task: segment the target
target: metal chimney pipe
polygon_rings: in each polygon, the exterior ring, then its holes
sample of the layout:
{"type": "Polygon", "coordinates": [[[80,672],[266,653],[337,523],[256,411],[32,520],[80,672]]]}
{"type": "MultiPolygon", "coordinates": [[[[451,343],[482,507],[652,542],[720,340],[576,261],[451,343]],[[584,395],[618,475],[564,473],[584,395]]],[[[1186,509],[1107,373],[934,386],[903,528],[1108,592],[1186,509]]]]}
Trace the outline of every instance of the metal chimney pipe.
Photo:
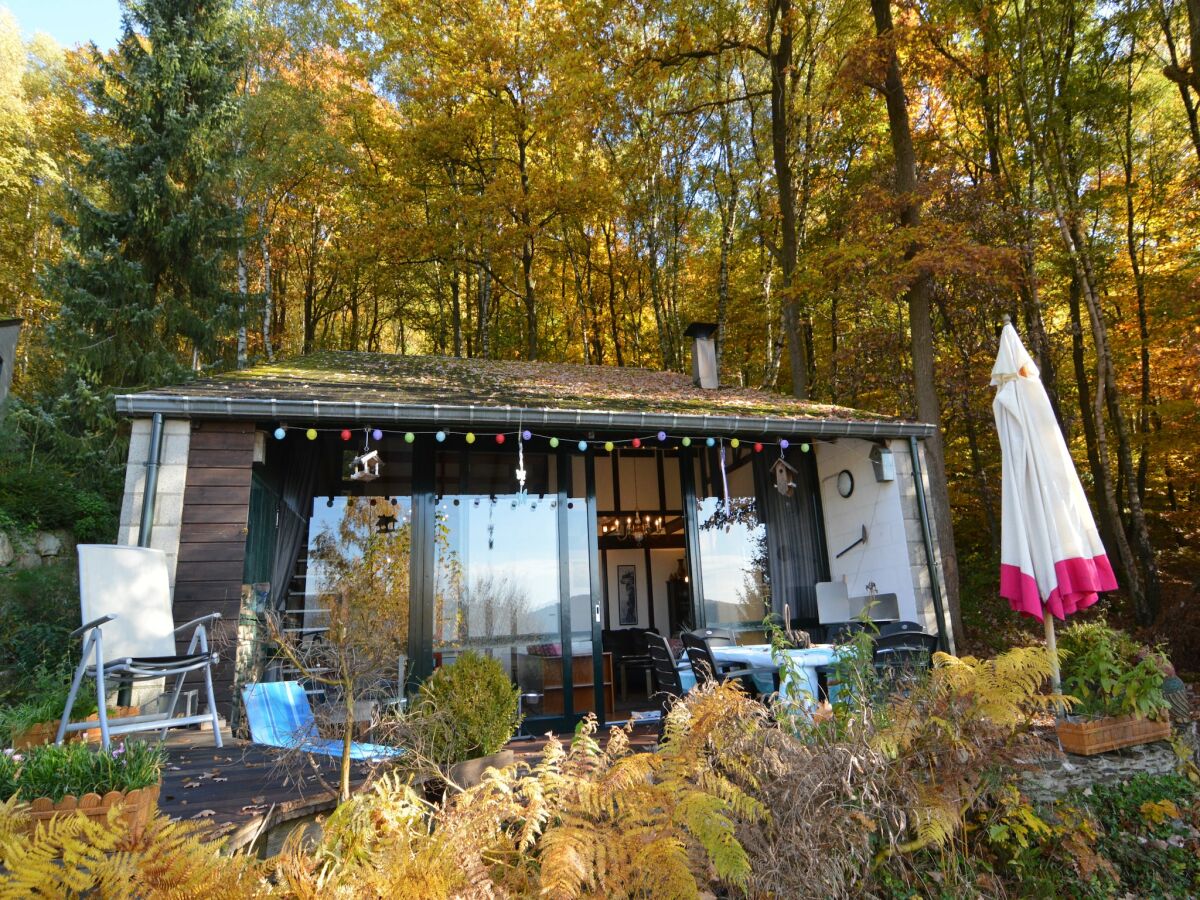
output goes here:
{"type": "Polygon", "coordinates": [[[718,324],[695,322],[689,325],[683,334],[693,339],[692,356],[692,369],[693,381],[696,386],[708,390],[716,390],[719,386],[719,374],[717,368],[715,338],[718,331],[718,324]]]}

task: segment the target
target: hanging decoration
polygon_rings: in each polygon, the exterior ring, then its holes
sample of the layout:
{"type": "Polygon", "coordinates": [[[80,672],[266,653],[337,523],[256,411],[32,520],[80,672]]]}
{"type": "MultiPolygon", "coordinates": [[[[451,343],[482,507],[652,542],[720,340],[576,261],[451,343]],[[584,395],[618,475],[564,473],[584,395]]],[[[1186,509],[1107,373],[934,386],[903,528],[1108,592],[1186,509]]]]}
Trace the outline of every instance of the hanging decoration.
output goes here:
{"type": "Polygon", "coordinates": [[[786,497],[792,496],[796,486],[795,477],[799,472],[788,463],[782,453],[772,466],[772,470],[775,480],[775,488],[782,495],[786,497]]]}
{"type": "Polygon", "coordinates": [[[724,442],[722,441],[719,448],[719,466],[721,473],[725,507],[727,520],[726,530],[728,533],[732,517],[732,511],[730,499],[726,466],[726,459],[724,442]]]}
{"type": "Polygon", "coordinates": [[[365,430],[363,452],[351,460],[349,480],[367,482],[379,479],[383,463],[377,450],[370,448],[369,438],[376,434],[382,435],[379,429],[373,431],[365,430]]]}
{"type": "MultiPolygon", "coordinates": [[[[702,441],[705,448],[719,448],[723,455],[726,444],[735,451],[743,444],[738,437],[727,438],[716,436],[672,436],[661,430],[651,434],[625,438],[581,439],[575,445],[580,453],[586,453],[589,448],[613,453],[625,446],[638,451],[649,441],[675,447],[689,448],[702,441]]],[[[492,436],[496,445],[503,446],[511,436],[518,441],[518,452],[523,458],[524,444],[537,440],[545,440],[552,450],[562,446],[563,437],[535,433],[519,424],[513,432],[496,432],[492,436]]],[[[476,443],[477,435],[470,431],[454,431],[442,428],[435,431],[395,431],[387,432],[401,436],[406,444],[414,444],[418,434],[432,435],[437,443],[445,443],[451,434],[460,435],[469,446],[476,443]]],[[[303,430],[307,440],[316,441],[321,431],[336,434],[345,442],[353,440],[353,430],[345,427],[322,428],[308,427],[303,430]]],[[[772,441],[756,441],[749,445],[757,453],[762,453],[767,446],[779,447],[781,453],[793,446],[787,437],[772,441]]],[[[377,427],[366,427],[365,431],[368,441],[381,442],[386,431],[377,427]]],[[[288,432],[288,423],[281,422],[271,432],[276,440],[285,440],[288,432]]],[[[812,449],[810,442],[796,444],[801,453],[809,453],[812,449]]],[[[365,458],[370,448],[366,447],[357,459],[365,458]]]]}
{"type": "MultiPolygon", "coordinates": [[[[517,429],[517,499],[520,499],[523,506],[526,501],[526,490],[524,490],[524,479],[526,479],[526,470],[524,470],[524,444],[532,435],[528,431],[524,431],[522,427],[517,429]]],[[[504,438],[503,434],[497,434],[496,439],[504,438]]]]}

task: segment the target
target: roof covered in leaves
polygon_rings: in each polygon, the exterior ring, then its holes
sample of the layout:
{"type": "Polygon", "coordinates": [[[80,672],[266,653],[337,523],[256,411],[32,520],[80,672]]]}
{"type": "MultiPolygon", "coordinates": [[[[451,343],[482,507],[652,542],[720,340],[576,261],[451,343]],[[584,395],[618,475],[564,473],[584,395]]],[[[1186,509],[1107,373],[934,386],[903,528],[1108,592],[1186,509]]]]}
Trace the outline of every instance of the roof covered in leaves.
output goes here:
{"type": "MultiPolygon", "coordinates": [[[[807,425],[843,423],[873,424],[880,434],[929,434],[930,427],[858,410],[798,400],[789,396],[745,388],[700,389],[684,374],[635,368],[521,361],[506,361],[325,351],[117,399],[119,411],[133,415],[161,412],[176,415],[250,417],[269,420],[390,420],[441,421],[451,424],[542,421],[591,427],[669,424],[688,427],[710,420],[750,419],[761,429],[791,424],[785,431],[799,433],[807,425]]],[[[733,428],[747,433],[755,426],[733,428]]]]}

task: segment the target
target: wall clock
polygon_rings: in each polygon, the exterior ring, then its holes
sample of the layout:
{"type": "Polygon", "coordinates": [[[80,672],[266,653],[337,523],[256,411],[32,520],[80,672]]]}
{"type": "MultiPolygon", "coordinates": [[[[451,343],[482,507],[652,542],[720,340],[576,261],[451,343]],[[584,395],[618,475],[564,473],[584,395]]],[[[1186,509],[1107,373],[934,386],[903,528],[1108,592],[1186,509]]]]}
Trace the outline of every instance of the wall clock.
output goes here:
{"type": "Polygon", "coordinates": [[[843,469],[837,474],[836,481],[837,491],[842,498],[848,498],[852,495],[854,488],[854,479],[852,474],[849,470],[843,469]]]}

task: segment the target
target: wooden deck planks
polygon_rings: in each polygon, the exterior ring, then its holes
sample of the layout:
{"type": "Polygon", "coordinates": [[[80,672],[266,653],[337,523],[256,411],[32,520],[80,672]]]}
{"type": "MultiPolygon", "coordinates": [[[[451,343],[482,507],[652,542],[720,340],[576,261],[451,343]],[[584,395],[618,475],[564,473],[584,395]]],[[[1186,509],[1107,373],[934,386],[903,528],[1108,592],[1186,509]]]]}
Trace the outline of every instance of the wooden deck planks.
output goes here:
{"type": "MultiPolygon", "coordinates": [[[[281,751],[224,736],[225,748],[214,748],[209,732],[176,731],[167,741],[168,761],[159,802],[159,810],[176,819],[201,819],[213,825],[212,838],[226,840],[229,851],[246,847],[274,827],[302,817],[331,811],[336,805],[337,758],[320,758],[315,769],[304,766],[302,778],[297,778],[294,764],[286,771],[277,765],[281,751]]],[[[548,739],[543,736],[508,743],[518,760],[536,761],[548,739]]],[[[630,741],[637,750],[651,750],[657,737],[656,729],[638,728],[630,741]]],[[[364,766],[356,766],[354,783],[361,786],[369,770],[364,766]]],[[[572,737],[568,733],[557,736],[566,745],[572,737]]]]}

